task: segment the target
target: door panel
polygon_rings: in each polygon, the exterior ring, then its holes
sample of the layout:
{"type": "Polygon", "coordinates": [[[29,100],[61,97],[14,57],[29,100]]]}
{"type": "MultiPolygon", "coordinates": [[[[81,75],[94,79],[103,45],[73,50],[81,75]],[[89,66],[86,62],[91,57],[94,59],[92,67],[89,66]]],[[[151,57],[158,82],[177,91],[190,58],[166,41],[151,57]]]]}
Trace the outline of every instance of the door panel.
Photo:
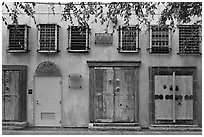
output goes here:
{"type": "Polygon", "coordinates": [[[3,111],[3,120],[15,121],[19,121],[19,84],[20,78],[19,71],[3,71],[4,75],[3,73],[4,78],[3,83],[3,106],[2,106],[4,110],[3,111]]]}
{"type": "Polygon", "coordinates": [[[60,126],[61,124],[61,101],[61,77],[35,77],[35,98],[34,102],[35,110],[35,125],[38,126],[60,126]]]}
{"type": "Polygon", "coordinates": [[[132,68],[125,68],[120,67],[122,68],[114,68],[115,72],[115,121],[122,122],[134,122],[134,81],[135,83],[134,76],[134,69],[132,68]]]}
{"type": "Polygon", "coordinates": [[[176,92],[176,119],[183,120],[193,120],[193,97],[193,81],[192,76],[176,76],[176,82],[177,88],[175,92],[176,92]]]}
{"type": "Polygon", "coordinates": [[[95,85],[94,102],[94,117],[95,121],[100,122],[113,122],[113,107],[114,109],[113,102],[114,95],[113,92],[113,70],[114,69],[106,67],[108,68],[103,68],[95,69],[95,85]]]}
{"type": "Polygon", "coordinates": [[[165,75],[167,76],[155,76],[155,120],[172,120],[173,118],[173,109],[172,104],[173,99],[172,90],[170,89],[173,84],[172,81],[172,76],[171,76],[165,75]]]}
{"type": "Polygon", "coordinates": [[[107,119],[107,122],[113,122],[113,115],[114,111],[113,113],[114,106],[113,101],[114,103],[114,97],[113,82],[113,77],[114,73],[112,68],[107,68],[105,71],[104,75],[103,90],[103,107],[104,105],[103,110],[104,118],[107,119]]]}

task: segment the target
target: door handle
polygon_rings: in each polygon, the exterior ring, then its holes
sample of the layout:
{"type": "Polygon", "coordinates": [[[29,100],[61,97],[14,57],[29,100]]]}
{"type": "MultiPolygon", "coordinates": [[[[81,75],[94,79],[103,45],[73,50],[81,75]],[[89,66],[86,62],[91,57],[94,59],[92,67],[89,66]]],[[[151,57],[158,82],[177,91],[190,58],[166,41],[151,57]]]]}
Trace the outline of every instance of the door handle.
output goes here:
{"type": "Polygon", "coordinates": [[[116,87],[116,91],[119,92],[120,91],[120,87],[116,87]]]}

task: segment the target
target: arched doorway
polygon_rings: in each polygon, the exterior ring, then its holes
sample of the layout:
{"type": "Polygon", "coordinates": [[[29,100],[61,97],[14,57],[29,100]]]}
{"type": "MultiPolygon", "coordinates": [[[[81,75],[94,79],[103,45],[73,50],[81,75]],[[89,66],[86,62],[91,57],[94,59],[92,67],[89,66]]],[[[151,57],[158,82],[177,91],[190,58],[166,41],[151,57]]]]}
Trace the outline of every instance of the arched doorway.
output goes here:
{"type": "Polygon", "coordinates": [[[48,61],[46,61],[39,64],[35,72],[34,81],[34,125],[37,126],[51,126],[60,127],[61,125],[61,92],[62,76],[59,68],[55,63],[48,61]]]}

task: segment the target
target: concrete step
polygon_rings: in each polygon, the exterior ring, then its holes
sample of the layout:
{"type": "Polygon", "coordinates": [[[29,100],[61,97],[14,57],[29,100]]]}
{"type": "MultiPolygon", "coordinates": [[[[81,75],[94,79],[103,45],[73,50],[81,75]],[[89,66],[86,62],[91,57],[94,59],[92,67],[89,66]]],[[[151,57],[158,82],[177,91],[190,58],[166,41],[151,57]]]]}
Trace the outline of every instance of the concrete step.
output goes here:
{"type": "Polygon", "coordinates": [[[142,129],[140,128],[138,123],[90,123],[89,125],[89,129],[92,130],[125,130],[125,131],[129,130],[134,131],[138,131],[142,129]]]}
{"type": "Polygon", "coordinates": [[[114,127],[119,126],[131,127],[134,126],[139,126],[139,123],[92,123],[93,126],[116,126],[114,127]]]}
{"type": "Polygon", "coordinates": [[[25,122],[2,122],[2,129],[4,130],[8,129],[9,130],[17,130],[24,129],[27,125],[29,123],[25,122]]]}
{"type": "Polygon", "coordinates": [[[129,127],[121,126],[115,126],[117,127],[111,126],[106,126],[108,127],[104,126],[92,126],[94,127],[89,127],[89,130],[99,130],[103,131],[108,130],[118,130],[133,131],[139,131],[142,129],[138,126],[133,127],[127,126],[129,127]]]}
{"type": "Polygon", "coordinates": [[[151,130],[162,131],[202,131],[202,127],[201,129],[198,125],[152,125],[148,128],[151,130]]]}

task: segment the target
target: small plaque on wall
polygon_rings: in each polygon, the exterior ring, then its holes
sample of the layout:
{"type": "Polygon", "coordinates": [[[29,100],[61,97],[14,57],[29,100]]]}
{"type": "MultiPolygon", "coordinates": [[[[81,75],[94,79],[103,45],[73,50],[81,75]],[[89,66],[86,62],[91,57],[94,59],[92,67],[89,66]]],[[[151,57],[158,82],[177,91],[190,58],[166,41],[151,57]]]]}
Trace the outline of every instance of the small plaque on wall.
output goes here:
{"type": "Polygon", "coordinates": [[[95,33],[95,44],[106,45],[112,45],[113,41],[113,34],[111,33],[95,33]]]}
{"type": "Polygon", "coordinates": [[[73,74],[69,74],[69,88],[78,89],[82,88],[82,76],[81,75],[76,73],[71,73],[73,74]]]}

